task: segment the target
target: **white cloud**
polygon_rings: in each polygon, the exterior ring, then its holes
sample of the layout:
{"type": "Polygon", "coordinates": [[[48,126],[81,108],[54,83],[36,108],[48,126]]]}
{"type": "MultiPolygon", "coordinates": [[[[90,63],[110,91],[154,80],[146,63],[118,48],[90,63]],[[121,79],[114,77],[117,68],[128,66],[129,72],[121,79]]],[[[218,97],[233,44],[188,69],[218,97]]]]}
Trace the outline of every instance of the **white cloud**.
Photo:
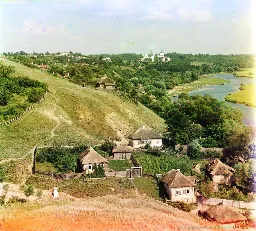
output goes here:
{"type": "MultiPolygon", "coordinates": [[[[101,16],[123,16],[128,15],[133,16],[137,15],[140,19],[161,20],[176,20],[189,21],[202,22],[211,20],[212,16],[212,10],[213,0],[150,0],[152,1],[144,0],[140,1],[136,0],[101,0],[103,1],[98,1],[96,6],[101,6],[101,10],[97,14],[101,16]]],[[[95,2],[90,2],[90,4],[96,4],[95,2]]]]}

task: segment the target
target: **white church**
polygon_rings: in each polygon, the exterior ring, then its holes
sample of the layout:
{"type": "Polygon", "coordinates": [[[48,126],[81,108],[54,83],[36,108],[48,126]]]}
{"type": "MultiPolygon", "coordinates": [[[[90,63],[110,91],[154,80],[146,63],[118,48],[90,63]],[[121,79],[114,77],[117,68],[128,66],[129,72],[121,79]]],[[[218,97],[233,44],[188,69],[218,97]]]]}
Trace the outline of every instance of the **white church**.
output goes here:
{"type": "Polygon", "coordinates": [[[146,53],[141,60],[142,62],[151,60],[153,63],[155,60],[155,56],[157,57],[159,61],[164,62],[168,62],[172,60],[168,57],[164,55],[166,54],[161,50],[159,54],[153,55],[152,50],[151,50],[150,54],[148,54],[146,53]]]}

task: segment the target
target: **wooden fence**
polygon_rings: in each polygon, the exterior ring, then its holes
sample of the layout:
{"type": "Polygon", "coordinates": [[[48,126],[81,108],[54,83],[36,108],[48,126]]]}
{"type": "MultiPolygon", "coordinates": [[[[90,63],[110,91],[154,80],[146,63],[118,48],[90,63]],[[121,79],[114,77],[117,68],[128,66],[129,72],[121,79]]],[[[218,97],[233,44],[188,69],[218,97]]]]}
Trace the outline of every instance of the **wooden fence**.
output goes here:
{"type": "Polygon", "coordinates": [[[27,113],[38,104],[42,102],[44,99],[47,93],[47,91],[44,96],[36,103],[33,104],[27,108],[26,109],[26,110],[17,116],[7,121],[0,123],[0,126],[4,126],[14,122],[18,120],[24,115],[27,113]]]}

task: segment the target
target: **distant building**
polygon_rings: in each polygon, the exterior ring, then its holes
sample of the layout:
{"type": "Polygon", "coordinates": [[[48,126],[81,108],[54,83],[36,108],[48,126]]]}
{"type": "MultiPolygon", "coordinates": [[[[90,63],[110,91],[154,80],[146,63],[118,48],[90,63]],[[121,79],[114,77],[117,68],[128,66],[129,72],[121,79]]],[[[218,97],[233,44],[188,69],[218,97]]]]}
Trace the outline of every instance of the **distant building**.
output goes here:
{"type": "Polygon", "coordinates": [[[168,199],[173,202],[177,201],[181,201],[187,203],[192,203],[196,202],[195,189],[194,190],[195,184],[195,180],[186,176],[181,173],[179,169],[172,169],[162,177],[161,181],[163,184],[165,189],[168,196],[168,199]]]}
{"type": "Polygon", "coordinates": [[[107,90],[115,90],[116,85],[113,80],[109,79],[106,75],[106,73],[102,78],[101,77],[99,81],[96,86],[96,87],[103,88],[107,90]]]}
{"type": "Polygon", "coordinates": [[[104,58],[102,59],[103,61],[112,62],[111,58],[109,57],[104,58]]]}
{"type": "Polygon", "coordinates": [[[235,169],[223,163],[218,159],[216,157],[216,159],[210,162],[206,167],[206,174],[210,177],[213,182],[215,192],[216,191],[218,191],[218,186],[221,185],[231,185],[235,171],[235,169]]]}
{"type": "Polygon", "coordinates": [[[145,145],[148,144],[152,147],[158,148],[162,147],[162,135],[157,132],[153,129],[147,126],[143,125],[143,126],[139,128],[136,132],[129,137],[130,141],[130,145],[134,148],[144,148],[145,145]]]}
{"type": "Polygon", "coordinates": [[[159,54],[157,56],[159,61],[164,62],[168,62],[172,60],[168,57],[164,55],[166,54],[161,50],[159,54]]]}
{"type": "Polygon", "coordinates": [[[68,56],[69,54],[69,52],[62,52],[64,53],[60,53],[59,56],[68,56]]]}
{"type": "Polygon", "coordinates": [[[112,150],[112,152],[114,159],[114,160],[123,159],[131,159],[132,151],[133,153],[133,148],[130,146],[125,145],[121,145],[116,147],[112,150]]]}
{"type": "Polygon", "coordinates": [[[146,61],[150,61],[150,59],[153,63],[154,61],[154,56],[151,50],[150,54],[148,54],[146,53],[141,60],[142,62],[146,61]]]}
{"type": "Polygon", "coordinates": [[[80,163],[82,167],[86,174],[94,172],[93,171],[93,166],[96,165],[100,165],[104,168],[106,168],[108,167],[108,163],[107,159],[106,159],[96,152],[92,147],[88,147],[87,149],[80,154],[80,163]]]}

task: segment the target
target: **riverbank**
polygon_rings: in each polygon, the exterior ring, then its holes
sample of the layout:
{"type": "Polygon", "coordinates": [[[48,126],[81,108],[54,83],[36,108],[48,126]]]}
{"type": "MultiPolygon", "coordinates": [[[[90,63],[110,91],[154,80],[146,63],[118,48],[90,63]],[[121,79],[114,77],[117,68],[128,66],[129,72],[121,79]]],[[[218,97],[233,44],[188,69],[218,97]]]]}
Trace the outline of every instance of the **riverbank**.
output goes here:
{"type": "Polygon", "coordinates": [[[241,70],[237,71],[234,72],[234,76],[239,77],[254,78],[256,77],[256,73],[254,68],[241,68],[241,70]]]}
{"type": "Polygon", "coordinates": [[[168,94],[172,96],[177,95],[183,93],[188,93],[188,92],[196,90],[204,86],[209,85],[223,85],[230,82],[230,80],[222,79],[223,78],[218,78],[210,77],[214,74],[209,74],[211,75],[203,75],[200,79],[195,81],[191,83],[179,85],[168,91],[168,94]]]}
{"type": "Polygon", "coordinates": [[[249,85],[244,85],[240,87],[240,90],[241,91],[232,93],[225,97],[225,100],[229,102],[240,104],[244,104],[248,106],[255,107],[256,107],[255,95],[256,85],[256,84],[247,84],[249,85]]]}

